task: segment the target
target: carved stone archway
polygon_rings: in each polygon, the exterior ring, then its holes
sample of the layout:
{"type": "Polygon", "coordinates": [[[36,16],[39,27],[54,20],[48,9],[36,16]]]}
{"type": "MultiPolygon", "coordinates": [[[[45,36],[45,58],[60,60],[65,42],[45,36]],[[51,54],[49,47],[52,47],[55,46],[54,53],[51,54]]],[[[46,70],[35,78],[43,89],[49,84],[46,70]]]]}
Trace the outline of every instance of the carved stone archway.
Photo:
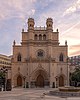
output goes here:
{"type": "Polygon", "coordinates": [[[45,85],[49,86],[49,76],[47,72],[43,69],[40,69],[36,70],[32,73],[31,78],[31,82],[35,82],[35,86],[38,87],[44,87],[45,85]]]}

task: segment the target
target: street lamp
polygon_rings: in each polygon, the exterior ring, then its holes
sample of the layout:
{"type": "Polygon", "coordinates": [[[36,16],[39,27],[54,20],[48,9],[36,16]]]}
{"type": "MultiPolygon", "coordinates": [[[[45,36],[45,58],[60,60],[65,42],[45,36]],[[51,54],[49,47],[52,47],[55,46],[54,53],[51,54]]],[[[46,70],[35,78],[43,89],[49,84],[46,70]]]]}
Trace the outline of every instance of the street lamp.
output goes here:
{"type": "Polygon", "coordinates": [[[67,56],[67,86],[69,86],[69,67],[68,69],[69,58],[67,56]]]}
{"type": "Polygon", "coordinates": [[[7,76],[6,76],[8,72],[8,69],[6,67],[2,67],[0,70],[0,75],[1,73],[0,77],[1,81],[0,79],[1,87],[1,89],[3,84],[4,87],[4,91],[6,91],[7,80],[7,76]]]}
{"type": "Polygon", "coordinates": [[[24,88],[26,88],[26,76],[22,77],[24,78],[24,88]]]}

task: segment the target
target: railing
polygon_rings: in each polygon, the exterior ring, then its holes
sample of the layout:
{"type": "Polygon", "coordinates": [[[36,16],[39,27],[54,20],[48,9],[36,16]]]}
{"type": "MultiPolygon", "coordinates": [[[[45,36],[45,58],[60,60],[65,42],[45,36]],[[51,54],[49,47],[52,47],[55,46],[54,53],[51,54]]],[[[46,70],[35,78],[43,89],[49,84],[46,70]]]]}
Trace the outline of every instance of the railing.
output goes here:
{"type": "Polygon", "coordinates": [[[46,29],[45,25],[44,27],[34,27],[34,30],[46,30],[46,29]]]}

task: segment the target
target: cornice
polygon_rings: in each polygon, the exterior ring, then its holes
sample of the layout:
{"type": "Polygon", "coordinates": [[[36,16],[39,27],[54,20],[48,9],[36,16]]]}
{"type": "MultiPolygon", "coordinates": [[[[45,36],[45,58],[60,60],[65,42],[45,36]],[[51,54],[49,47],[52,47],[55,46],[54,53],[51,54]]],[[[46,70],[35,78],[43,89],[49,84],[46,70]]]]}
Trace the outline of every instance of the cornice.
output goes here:
{"type": "Polygon", "coordinates": [[[20,44],[24,45],[28,45],[26,44],[31,45],[43,45],[48,44],[51,45],[49,44],[54,45],[59,45],[59,42],[56,40],[52,40],[40,41],[30,40],[26,40],[28,41],[22,41],[22,43],[20,44]]]}
{"type": "Polygon", "coordinates": [[[29,63],[33,62],[32,63],[38,62],[39,63],[44,63],[47,62],[45,63],[55,62],[55,59],[53,58],[46,58],[42,59],[36,58],[28,58],[30,59],[25,59],[25,62],[29,63]]]}
{"type": "Polygon", "coordinates": [[[43,58],[41,59],[37,58],[33,58],[29,57],[31,58],[25,58],[23,62],[16,62],[18,61],[14,62],[13,60],[12,64],[16,64],[15,63],[17,64],[28,63],[48,63],[55,62],[55,58],[43,58]]]}

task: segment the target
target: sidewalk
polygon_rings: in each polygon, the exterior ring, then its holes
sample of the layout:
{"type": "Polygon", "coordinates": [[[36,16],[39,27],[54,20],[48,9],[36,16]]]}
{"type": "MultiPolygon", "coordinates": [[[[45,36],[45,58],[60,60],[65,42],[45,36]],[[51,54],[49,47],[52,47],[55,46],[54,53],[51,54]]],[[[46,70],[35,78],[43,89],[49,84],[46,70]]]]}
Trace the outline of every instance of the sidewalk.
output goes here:
{"type": "Polygon", "coordinates": [[[70,98],[64,98],[52,96],[45,94],[47,93],[51,90],[56,90],[53,88],[44,88],[46,89],[42,88],[31,88],[33,89],[28,88],[24,89],[26,88],[13,88],[12,91],[4,91],[0,92],[0,100],[80,100],[80,98],[75,98],[77,97],[73,98],[72,97],[70,98]]]}

